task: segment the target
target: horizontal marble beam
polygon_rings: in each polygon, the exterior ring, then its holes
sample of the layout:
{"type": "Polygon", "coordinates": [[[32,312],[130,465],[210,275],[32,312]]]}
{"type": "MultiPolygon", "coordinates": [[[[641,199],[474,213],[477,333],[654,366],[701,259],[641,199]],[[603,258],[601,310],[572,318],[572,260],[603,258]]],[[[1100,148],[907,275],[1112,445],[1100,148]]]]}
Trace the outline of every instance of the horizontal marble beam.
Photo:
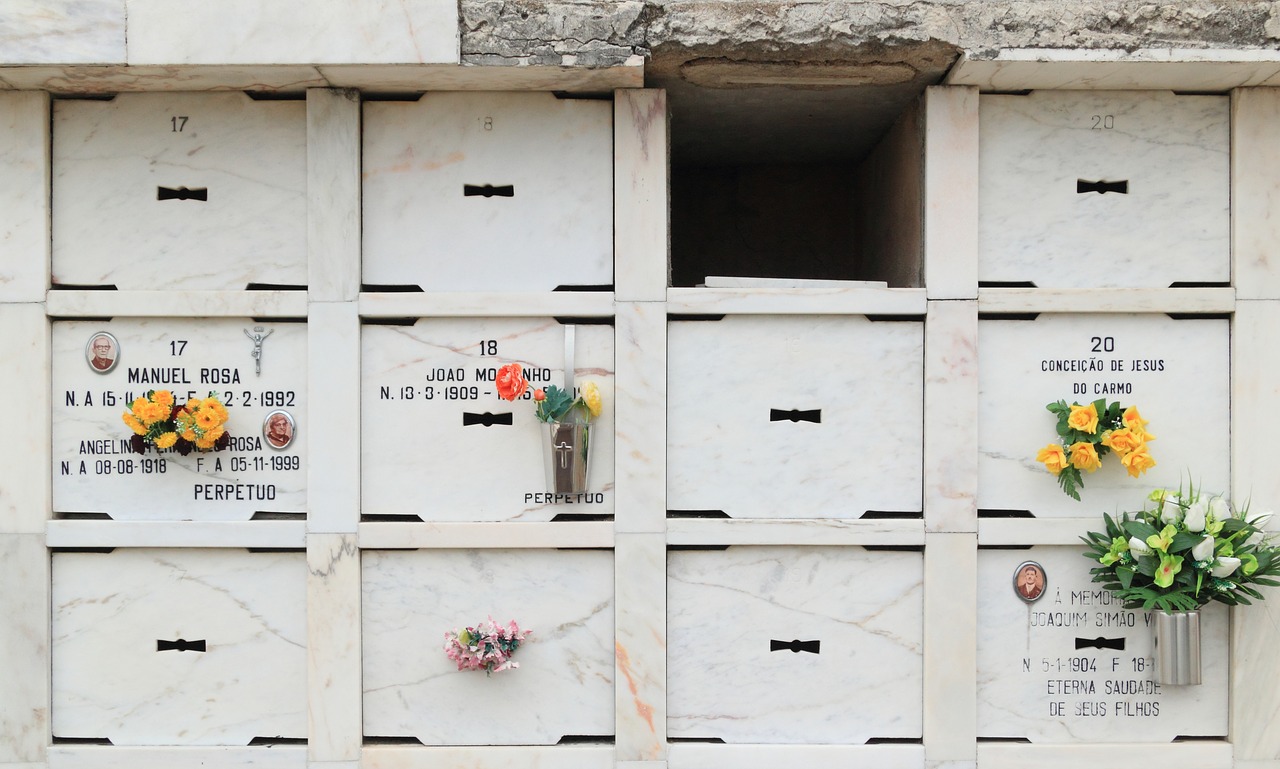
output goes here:
{"type": "Polygon", "coordinates": [[[667,292],[668,311],[672,313],[831,314],[900,315],[924,315],[927,308],[925,289],[852,288],[813,288],[791,289],[751,288],[718,289],[696,288],[669,288],[667,292]]]}
{"type": "Polygon", "coordinates": [[[670,519],[667,524],[667,541],[669,545],[752,545],[757,544],[831,546],[840,545],[891,545],[904,546],[923,545],[925,541],[924,526],[922,520],[885,520],[863,521],[829,520],[776,520],[670,519]]]}
{"type": "Polygon", "coordinates": [[[144,291],[56,290],[48,292],[46,306],[47,314],[53,317],[305,317],[307,313],[307,294],[303,291],[176,291],[160,293],[144,291]]]}
{"type": "Polygon", "coordinates": [[[303,548],[306,544],[305,523],[300,521],[195,522],[191,521],[156,522],[93,520],[52,520],[47,523],[46,544],[53,548],[98,547],[142,548],[173,547],[230,548],[303,548]]]}
{"type": "Polygon", "coordinates": [[[533,317],[550,316],[609,317],[614,314],[613,294],[606,292],[516,293],[508,294],[482,293],[438,293],[397,292],[393,293],[360,293],[359,298],[360,316],[370,318],[401,317],[533,317]]]}
{"type": "Polygon", "coordinates": [[[1235,309],[1235,289],[1228,287],[1205,288],[1133,289],[1047,289],[1025,288],[980,288],[978,292],[978,308],[980,313],[1075,312],[1116,313],[1151,312],[1182,313],[1229,313],[1235,309]]]}
{"type": "Polygon", "coordinates": [[[614,543],[612,522],[498,523],[419,523],[378,522],[359,524],[359,546],[363,549],[398,549],[517,548],[612,548],[614,543]]]}

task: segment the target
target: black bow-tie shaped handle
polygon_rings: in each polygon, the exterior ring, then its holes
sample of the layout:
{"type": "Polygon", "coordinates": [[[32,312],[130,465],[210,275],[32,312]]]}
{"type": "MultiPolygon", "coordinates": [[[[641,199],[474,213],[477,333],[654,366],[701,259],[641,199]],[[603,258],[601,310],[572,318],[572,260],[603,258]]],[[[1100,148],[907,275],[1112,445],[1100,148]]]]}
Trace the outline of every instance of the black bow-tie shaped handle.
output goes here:
{"type": "Polygon", "coordinates": [[[166,651],[177,651],[182,652],[187,651],[206,652],[206,642],[204,639],[193,641],[187,641],[184,639],[178,639],[174,641],[161,640],[157,639],[157,652],[166,651]]]}
{"type": "Polygon", "coordinates": [[[794,422],[805,421],[813,423],[821,423],[821,409],[803,410],[791,409],[793,410],[770,409],[770,421],[784,421],[788,420],[794,422]]]}
{"type": "Polygon", "coordinates": [[[189,189],[185,187],[173,188],[169,188],[160,186],[157,192],[157,200],[191,200],[208,201],[208,195],[207,188],[199,188],[189,189]]]}
{"type": "Polygon", "coordinates": [[[509,426],[513,424],[513,418],[511,413],[503,413],[495,414],[488,412],[481,414],[467,412],[463,412],[462,417],[462,422],[464,426],[482,425],[488,427],[497,424],[509,426]]]}
{"type": "Polygon", "coordinates": [[[480,185],[464,184],[464,197],[481,196],[486,198],[495,197],[514,197],[514,185],[500,185],[496,186],[490,184],[480,185]]]}
{"type": "Polygon", "coordinates": [[[1075,648],[1079,649],[1092,647],[1100,650],[1105,649],[1110,649],[1123,651],[1125,648],[1125,643],[1126,639],[1124,637],[1111,639],[1105,638],[1101,636],[1093,639],[1079,638],[1075,638],[1075,648]]]}
{"type": "Polygon", "coordinates": [[[815,654],[820,654],[820,640],[802,641],[794,639],[790,642],[775,640],[770,640],[770,651],[789,650],[794,653],[807,652],[815,654]]]}
{"type": "Polygon", "coordinates": [[[1077,179],[1077,193],[1082,194],[1090,192],[1095,192],[1101,194],[1112,192],[1122,194],[1128,194],[1128,180],[1112,181],[1090,181],[1082,179],[1077,179]]]}

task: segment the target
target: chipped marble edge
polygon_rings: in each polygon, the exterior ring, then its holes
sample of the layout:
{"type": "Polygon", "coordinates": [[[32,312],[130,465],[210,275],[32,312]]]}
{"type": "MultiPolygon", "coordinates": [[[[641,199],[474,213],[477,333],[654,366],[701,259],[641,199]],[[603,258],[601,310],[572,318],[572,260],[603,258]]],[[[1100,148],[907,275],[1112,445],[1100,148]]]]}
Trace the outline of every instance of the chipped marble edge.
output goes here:
{"type": "Polygon", "coordinates": [[[1271,49],[1140,49],[1132,51],[1121,49],[1028,48],[967,51],[944,78],[945,85],[975,85],[986,91],[1009,91],[1050,88],[1104,90],[1143,89],[1229,90],[1236,87],[1268,86],[1280,83],[1280,54],[1271,49]]]}

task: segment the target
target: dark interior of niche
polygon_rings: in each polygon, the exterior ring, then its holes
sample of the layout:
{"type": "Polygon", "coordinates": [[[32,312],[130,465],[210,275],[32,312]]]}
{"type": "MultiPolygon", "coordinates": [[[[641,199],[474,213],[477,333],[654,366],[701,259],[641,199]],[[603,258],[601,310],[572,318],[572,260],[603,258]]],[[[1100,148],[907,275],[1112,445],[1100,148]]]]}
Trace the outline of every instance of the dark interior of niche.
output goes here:
{"type": "MultiPolygon", "coordinates": [[[[882,281],[891,287],[919,287],[922,283],[923,221],[923,92],[940,78],[949,59],[940,56],[932,69],[917,68],[897,81],[845,86],[822,85],[832,72],[771,66],[764,70],[725,65],[700,71],[687,63],[654,84],[668,89],[671,116],[671,286],[702,286],[707,276],[882,281]],[[743,84],[750,76],[763,79],[764,85],[743,84]]],[[[847,81],[858,82],[862,69],[851,64],[836,74],[847,81]]]]}

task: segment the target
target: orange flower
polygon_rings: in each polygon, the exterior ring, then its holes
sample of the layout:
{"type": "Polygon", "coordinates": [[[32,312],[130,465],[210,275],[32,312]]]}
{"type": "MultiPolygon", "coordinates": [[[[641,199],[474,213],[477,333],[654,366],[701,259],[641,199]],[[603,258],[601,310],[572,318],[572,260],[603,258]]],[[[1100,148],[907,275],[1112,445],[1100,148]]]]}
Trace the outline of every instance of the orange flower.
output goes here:
{"type": "Polygon", "coordinates": [[[144,435],[147,433],[147,429],[133,414],[126,412],[121,416],[124,422],[136,435],[144,435]]]}
{"type": "Polygon", "coordinates": [[[1122,414],[1122,420],[1126,427],[1145,441],[1154,440],[1155,436],[1150,435],[1144,428],[1149,423],[1141,417],[1136,406],[1131,406],[1122,414]]]}
{"type": "Polygon", "coordinates": [[[1068,466],[1068,462],[1064,452],[1062,446],[1058,444],[1050,444],[1039,451],[1035,460],[1044,463],[1048,471],[1056,475],[1060,473],[1068,466]]]}
{"type": "Polygon", "coordinates": [[[1155,466],[1156,462],[1150,455],[1146,446],[1144,445],[1131,452],[1121,457],[1121,462],[1130,476],[1136,478],[1142,474],[1147,470],[1155,466]]]}
{"type": "Polygon", "coordinates": [[[1078,469],[1094,473],[1102,464],[1092,443],[1081,441],[1074,444],[1070,447],[1072,465],[1078,469]]]}
{"type": "Polygon", "coordinates": [[[511,363],[501,367],[497,373],[495,381],[497,392],[499,397],[512,402],[523,395],[528,387],[528,382],[523,375],[522,366],[518,363],[511,363]]]}
{"type": "Polygon", "coordinates": [[[1141,435],[1126,427],[1105,433],[1102,439],[1102,444],[1118,452],[1123,455],[1143,447],[1144,441],[1141,435]]]}
{"type": "Polygon", "coordinates": [[[1078,431],[1091,434],[1096,433],[1098,422],[1098,414],[1094,404],[1090,403],[1084,406],[1074,405],[1070,406],[1070,412],[1067,422],[1069,427],[1078,431]]]}

